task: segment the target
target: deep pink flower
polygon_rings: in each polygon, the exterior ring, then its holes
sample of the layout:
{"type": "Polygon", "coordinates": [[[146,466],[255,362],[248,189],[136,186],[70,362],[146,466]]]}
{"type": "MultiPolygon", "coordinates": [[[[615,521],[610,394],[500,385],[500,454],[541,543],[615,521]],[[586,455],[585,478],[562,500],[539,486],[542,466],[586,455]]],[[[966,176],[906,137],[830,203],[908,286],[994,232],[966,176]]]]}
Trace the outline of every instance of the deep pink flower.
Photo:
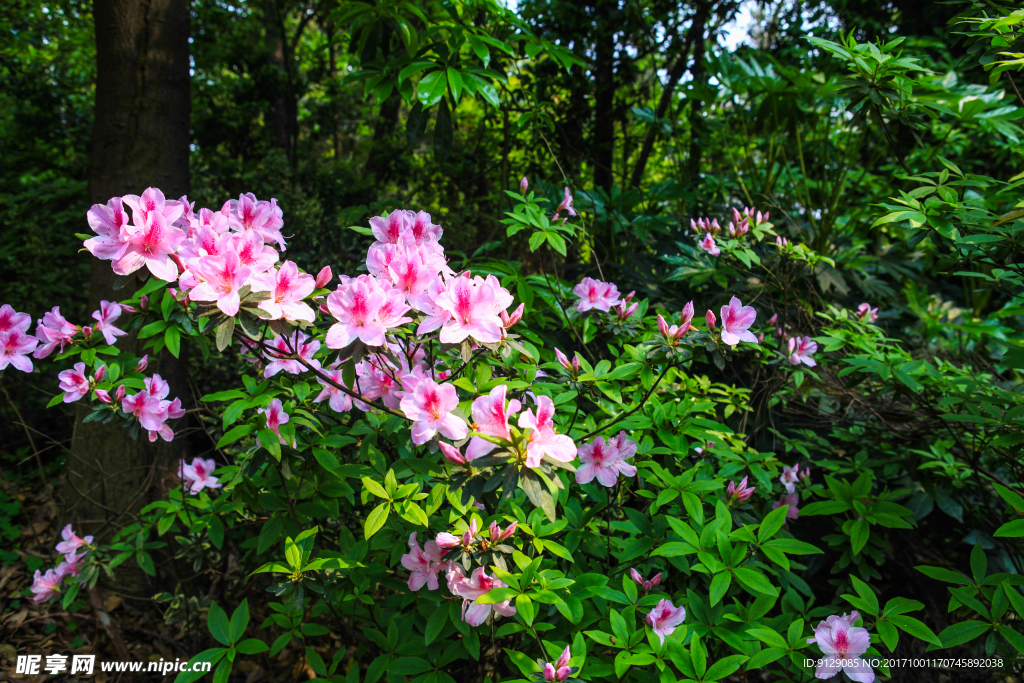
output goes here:
{"type": "Polygon", "coordinates": [[[667,599],[662,599],[646,617],[645,621],[659,637],[663,645],[666,636],[672,634],[676,628],[684,622],[686,614],[685,608],[681,606],[677,608],[667,599]]]}
{"type": "Polygon", "coordinates": [[[789,339],[788,346],[790,352],[789,363],[795,365],[802,363],[810,367],[816,367],[816,361],[812,356],[817,350],[817,343],[809,337],[805,336],[801,338],[793,337],[789,339]]]}
{"type": "Polygon", "coordinates": [[[230,200],[223,206],[221,211],[227,215],[231,228],[238,231],[255,230],[259,233],[265,242],[277,243],[282,251],[286,250],[285,241],[280,229],[283,225],[282,214],[274,198],[269,202],[262,200],[257,200],[253,193],[245,193],[240,195],[238,200],[230,200]]]}
{"type": "Polygon", "coordinates": [[[0,370],[5,369],[9,364],[24,372],[32,372],[33,368],[32,360],[27,356],[32,353],[39,343],[37,338],[28,335],[20,329],[15,329],[5,333],[0,333],[0,370]]]}
{"type": "Polygon", "coordinates": [[[318,273],[316,277],[315,284],[317,289],[323,289],[333,278],[332,270],[330,266],[324,266],[318,273]]]}
{"type": "Polygon", "coordinates": [[[427,541],[422,549],[417,541],[417,532],[412,532],[408,540],[410,552],[401,556],[401,565],[410,571],[408,582],[409,590],[416,591],[427,585],[430,590],[437,590],[439,586],[437,574],[444,566],[442,559],[443,552],[434,541],[427,541]]]}
{"type": "Polygon", "coordinates": [[[508,306],[501,304],[512,296],[503,288],[495,288],[494,284],[478,277],[458,277],[453,281],[445,292],[439,294],[436,300],[437,305],[448,312],[452,317],[442,326],[439,338],[442,344],[458,343],[471,336],[478,342],[487,343],[496,343],[502,340],[502,323],[499,313],[508,306]]]}
{"type": "Polygon", "coordinates": [[[0,309],[0,334],[6,334],[14,331],[27,332],[31,322],[31,317],[28,313],[18,312],[8,304],[4,304],[0,309]]]}
{"type": "Polygon", "coordinates": [[[148,431],[150,441],[155,441],[158,435],[168,441],[172,441],[173,433],[165,423],[169,417],[168,410],[169,403],[151,394],[147,389],[132,395],[124,397],[121,402],[123,411],[136,417],[142,427],[148,431]]]}
{"type": "Polygon", "coordinates": [[[312,322],[316,319],[313,309],[302,300],[311,294],[316,286],[315,279],[309,274],[299,273],[296,264],[286,260],[279,269],[254,277],[253,290],[270,291],[270,298],[259,303],[259,307],[270,315],[270,319],[301,320],[312,322]]]}
{"type": "Polygon", "coordinates": [[[577,469],[575,474],[576,482],[580,484],[590,483],[596,476],[599,483],[606,487],[614,486],[620,473],[629,477],[635,476],[636,468],[623,460],[617,448],[607,443],[604,438],[599,436],[592,443],[578,446],[578,456],[583,465],[577,469]]]}
{"type": "Polygon", "coordinates": [[[385,300],[385,294],[372,276],[362,276],[341,285],[327,297],[327,305],[330,312],[338,322],[331,326],[326,336],[327,347],[335,349],[346,347],[358,338],[369,346],[382,346],[385,342],[386,326],[378,320],[378,313],[385,300]]]}
{"type": "Polygon", "coordinates": [[[92,312],[92,316],[97,322],[93,327],[93,332],[100,332],[108,345],[115,345],[117,337],[126,336],[127,333],[122,330],[117,328],[113,324],[122,313],[122,308],[118,303],[107,301],[100,301],[100,310],[92,312]]]}
{"type": "Polygon", "coordinates": [[[580,314],[590,310],[610,311],[611,307],[620,303],[620,295],[614,283],[608,283],[586,277],[574,287],[573,291],[579,298],[575,305],[580,314]]]}
{"type": "Polygon", "coordinates": [[[708,253],[712,256],[717,256],[721,253],[720,249],[716,244],[714,238],[709,231],[699,243],[698,242],[699,247],[708,253]]]}
{"type": "Polygon", "coordinates": [[[79,548],[92,545],[94,537],[90,535],[83,538],[77,536],[74,532],[70,523],[62,529],[62,541],[55,546],[55,550],[59,553],[65,555],[74,551],[79,548]]]}
{"type": "Polygon", "coordinates": [[[533,430],[527,434],[527,453],[526,466],[532,468],[538,467],[543,457],[547,456],[561,462],[570,462],[576,457],[577,449],[571,438],[565,435],[555,434],[553,418],[555,409],[552,399],[546,396],[539,396],[537,402],[537,413],[535,417],[531,409],[526,409],[519,417],[518,424],[520,428],[533,430]]]}
{"type": "Polygon", "coordinates": [[[872,308],[869,303],[863,303],[858,306],[857,313],[860,318],[872,323],[876,321],[878,317],[878,307],[872,308]]]}
{"type": "Polygon", "coordinates": [[[290,418],[284,410],[281,400],[274,398],[267,407],[258,409],[258,414],[264,414],[266,418],[267,428],[274,432],[278,437],[281,445],[297,447],[297,441],[290,444],[286,442],[280,432],[280,426],[289,422],[290,418]]]}
{"type": "Polygon", "coordinates": [[[567,681],[572,674],[572,669],[568,666],[571,656],[570,647],[567,645],[555,663],[546,663],[543,669],[543,680],[548,681],[567,681]]]}
{"type": "Polygon", "coordinates": [[[777,509],[783,505],[788,505],[787,516],[786,514],[787,520],[796,520],[799,516],[799,509],[798,504],[800,501],[798,494],[794,493],[788,493],[780,496],[780,499],[773,504],[773,509],[777,509]]]}
{"type": "Polygon", "coordinates": [[[397,210],[386,216],[377,216],[369,219],[373,235],[380,243],[397,243],[405,232],[411,228],[415,219],[410,211],[404,210],[397,210]]]}
{"type": "Polygon", "coordinates": [[[443,441],[439,441],[439,448],[446,459],[453,464],[457,466],[465,465],[467,461],[460,451],[452,445],[443,441]]]}
{"type": "Polygon", "coordinates": [[[743,306],[740,300],[735,296],[730,299],[728,306],[721,307],[722,325],[723,325],[722,340],[725,344],[733,346],[742,341],[757,344],[757,339],[748,329],[756,318],[756,310],[749,306],[743,306]]]}
{"type": "Polygon", "coordinates": [[[205,488],[213,489],[222,487],[217,477],[211,476],[216,467],[214,459],[203,459],[195,456],[191,464],[187,464],[185,460],[181,460],[179,468],[179,477],[185,482],[190,482],[190,493],[194,496],[205,488]]]}
{"type": "Polygon", "coordinates": [[[130,275],[145,265],[155,278],[171,282],[177,280],[179,274],[177,265],[170,257],[177,249],[186,236],[183,231],[173,226],[164,213],[158,210],[148,211],[141,219],[139,212],[133,212],[133,224],[124,227],[122,231],[126,238],[126,245],[120,255],[112,261],[112,269],[119,275],[130,275]]]}
{"type": "Polygon", "coordinates": [[[650,592],[651,589],[657,586],[662,582],[663,576],[661,572],[658,573],[649,580],[645,580],[641,574],[635,568],[630,568],[630,577],[641,589],[645,593],[650,592]]]}
{"type": "Polygon", "coordinates": [[[33,601],[36,605],[47,601],[60,594],[60,584],[64,578],[64,574],[60,574],[54,569],[48,569],[43,576],[38,569],[35,572],[33,583],[30,590],[34,593],[33,601]]]}
{"type": "Polygon", "coordinates": [[[417,329],[417,335],[423,335],[438,329],[451,319],[451,313],[439,304],[439,299],[446,289],[442,279],[438,277],[433,279],[424,292],[407,297],[409,304],[416,310],[427,315],[420,323],[417,329]]]}
{"type": "MultiPolygon", "coordinates": [[[[330,408],[334,411],[340,413],[350,411],[352,406],[352,401],[351,397],[336,386],[329,383],[323,378],[317,377],[317,380],[323,387],[320,393],[312,402],[317,403],[322,402],[328,399],[330,408]]],[[[339,385],[346,386],[343,379],[343,371],[339,368],[324,371],[328,378],[332,380],[339,385]]]]}
{"type": "Polygon", "coordinates": [[[218,256],[206,256],[196,260],[190,267],[202,281],[189,292],[189,298],[194,301],[216,301],[219,309],[227,316],[235,316],[240,306],[239,290],[246,284],[251,274],[250,268],[241,265],[238,255],[232,251],[227,251],[218,256]]]}
{"type": "Polygon", "coordinates": [[[292,335],[285,337],[277,337],[272,340],[271,344],[276,352],[266,352],[266,357],[270,361],[264,371],[264,378],[270,378],[282,370],[290,374],[300,374],[308,370],[298,359],[286,357],[294,355],[306,361],[315,368],[320,369],[321,363],[313,357],[320,349],[321,344],[317,339],[310,340],[308,336],[299,330],[295,330],[292,335]]]}
{"type": "MultiPolygon", "coordinates": [[[[519,412],[522,407],[520,401],[513,399],[506,404],[507,386],[503,384],[494,387],[488,395],[479,397],[473,401],[472,414],[475,425],[474,431],[491,436],[507,440],[512,440],[508,421],[511,416],[519,412]]],[[[477,436],[473,436],[466,450],[466,461],[472,461],[493,451],[498,445],[477,436]]]]}
{"type": "Polygon", "coordinates": [[[392,282],[397,289],[407,296],[423,293],[437,276],[438,270],[424,263],[418,252],[408,251],[400,254],[389,263],[388,274],[392,282]]]}
{"type": "Polygon", "coordinates": [[[438,432],[449,439],[456,440],[465,439],[469,429],[464,421],[451,413],[459,404],[456,388],[450,384],[439,385],[430,379],[423,379],[416,386],[414,391],[401,399],[400,406],[405,415],[413,421],[412,432],[412,440],[414,444],[421,445],[427,442],[438,432]]]}
{"type": "Polygon", "coordinates": [[[739,502],[743,502],[749,499],[753,494],[756,488],[753,486],[747,487],[748,477],[744,477],[738,485],[734,481],[730,481],[727,488],[727,494],[730,498],[734,498],[739,502]]]}
{"type": "Polygon", "coordinates": [[[510,617],[516,615],[516,608],[507,600],[501,603],[482,605],[473,602],[478,598],[495,588],[507,587],[505,583],[496,578],[488,576],[483,567],[477,567],[468,579],[463,573],[461,566],[453,563],[448,572],[448,580],[449,588],[453,594],[463,598],[462,619],[471,626],[479,626],[485,621],[493,610],[499,614],[510,617]]]}
{"type": "Polygon", "coordinates": [[[856,611],[841,616],[831,615],[814,629],[814,637],[806,639],[808,643],[817,643],[825,656],[816,668],[815,677],[819,679],[830,679],[843,670],[849,678],[857,683],[873,683],[875,675],[868,661],[862,658],[870,646],[870,636],[865,628],[853,626],[861,616],[856,611]]]}
{"type": "Polygon", "coordinates": [[[78,400],[87,394],[90,388],[89,381],[86,375],[86,367],[84,362],[80,362],[75,364],[73,369],[63,371],[58,373],[59,387],[64,392],[63,403],[70,403],[78,400]]]}

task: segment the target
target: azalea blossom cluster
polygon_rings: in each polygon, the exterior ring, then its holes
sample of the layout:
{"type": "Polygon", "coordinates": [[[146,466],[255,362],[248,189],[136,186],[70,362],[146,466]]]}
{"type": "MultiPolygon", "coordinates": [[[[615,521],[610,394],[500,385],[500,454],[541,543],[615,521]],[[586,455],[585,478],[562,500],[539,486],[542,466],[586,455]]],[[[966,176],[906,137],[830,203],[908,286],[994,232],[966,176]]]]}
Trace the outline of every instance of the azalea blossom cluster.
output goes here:
{"type": "Polygon", "coordinates": [[[10,365],[24,372],[32,372],[34,366],[28,356],[38,359],[43,359],[55,351],[63,352],[65,346],[73,343],[76,335],[81,334],[84,341],[94,334],[101,334],[108,345],[114,345],[118,338],[127,334],[113,324],[124,311],[135,312],[134,308],[107,301],[101,301],[99,310],[93,312],[94,324],[81,327],[68,322],[60,313],[59,307],[55,307],[38,320],[35,335],[28,333],[32,318],[28,313],[18,312],[8,304],[0,305],[0,371],[10,365]]]}
{"type": "MultiPolygon", "coordinates": [[[[717,219],[702,218],[690,219],[690,227],[697,236],[698,246],[713,257],[720,255],[721,251],[714,238],[723,231],[717,219]]],[[[742,212],[733,207],[733,219],[729,222],[727,230],[730,237],[741,238],[748,233],[752,227],[768,221],[770,216],[768,212],[763,213],[751,207],[745,207],[742,212]]]]}
{"type": "Polygon", "coordinates": [[[461,615],[464,621],[474,627],[484,623],[493,611],[502,616],[512,616],[516,614],[516,609],[509,600],[494,604],[475,604],[478,598],[495,588],[507,587],[505,583],[494,577],[488,575],[484,567],[476,567],[468,577],[462,565],[452,560],[445,560],[443,556],[453,548],[460,548],[468,553],[478,543],[482,549],[508,539],[516,532],[516,521],[503,530],[494,522],[488,527],[489,538],[482,538],[475,519],[471,519],[469,528],[460,536],[445,532],[438,534],[435,540],[426,542],[421,549],[415,531],[410,535],[409,542],[410,552],[402,556],[400,564],[410,572],[408,583],[410,590],[419,590],[425,585],[431,590],[439,589],[438,572],[444,572],[450,593],[463,600],[461,615]]]}
{"type": "Polygon", "coordinates": [[[216,467],[214,459],[204,459],[200,457],[195,457],[190,465],[183,458],[180,462],[178,475],[191,495],[197,495],[205,488],[214,489],[222,486],[217,477],[211,476],[216,467]]]}
{"type": "Polygon", "coordinates": [[[93,542],[94,536],[79,537],[75,534],[70,523],[62,531],[62,541],[55,546],[55,550],[64,556],[62,560],[55,568],[50,568],[44,574],[36,569],[30,591],[34,593],[33,602],[39,604],[47,601],[60,594],[60,587],[65,578],[78,576],[83,568],[82,563],[93,542]]]}
{"type": "Polygon", "coordinates": [[[779,500],[773,503],[773,509],[777,509],[783,505],[788,505],[786,520],[796,520],[799,516],[799,506],[800,498],[796,491],[796,485],[802,480],[806,482],[810,476],[810,467],[808,466],[801,470],[800,465],[798,464],[792,467],[784,466],[780,480],[786,492],[780,496],[779,500]]]}
{"type": "Polygon", "coordinates": [[[842,671],[855,683],[873,683],[875,676],[873,669],[868,661],[862,657],[870,646],[870,635],[865,628],[854,626],[860,619],[859,613],[855,611],[841,616],[831,615],[815,627],[813,637],[807,639],[807,643],[817,643],[825,657],[819,660],[815,673],[816,679],[831,679],[842,671]]]}
{"type": "MultiPolygon", "coordinates": [[[[813,356],[818,351],[818,344],[808,336],[802,336],[789,337],[780,325],[776,329],[776,334],[780,337],[787,340],[788,352],[788,362],[792,365],[796,365],[803,364],[809,367],[815,367],[817,363],[813,356]]],[[[767,323],[771,326],[777,326],[778,320],[778,314],[774,314],[767,323]]]]}
{"type": "Polygon", "coordinates": [[[575,472],[576,483],[587,484],[596,478],[599,484],[609,488],[615,486],[620,474],[630,478],[636,475],[636,467],[626,462],[637,453],[637,443],[629,438],[625,431],[621,431],[617,436],[607,441],[600,436],[590,443],[578,447],[579,460],[583,463],[575,472]]]}

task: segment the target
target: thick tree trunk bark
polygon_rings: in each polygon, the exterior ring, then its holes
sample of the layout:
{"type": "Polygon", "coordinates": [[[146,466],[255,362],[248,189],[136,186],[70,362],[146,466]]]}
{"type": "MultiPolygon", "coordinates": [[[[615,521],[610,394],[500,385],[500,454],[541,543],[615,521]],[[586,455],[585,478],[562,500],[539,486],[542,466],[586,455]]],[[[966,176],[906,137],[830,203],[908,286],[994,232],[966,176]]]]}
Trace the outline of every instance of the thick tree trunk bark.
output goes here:
{"type": "Polygon", "coordinates": [[[614,181],[613,174],[615,143],[615,118],[614,101],[616,88],[615,75],[615,28],[612,17],[612,13],[616,6],[615,0],[598,0],[596,5],[595,48],[594,76],[595,84],[595,122],[593,134],[593,150],[594,184],[596,188],[601,188],[610,194],[614,181]]]}
{"type": "MultiPolygon", "coordinates": [[[[97,79],[95,95],[95,117],[88,182],[89,199],[94,203],[105,203],[110,197],[140,193],[148,187],[159,187],[170,200],[186,194],[189,184],[190,101],[189,81],[188,0],[94,0],[97,57],[97,79]]],[[[77,417],[68,466],[65,493],[65,518],[76,526],[77,533],[106,533],[143,505],[153,484],[174,466],[184,447],[184,439],[150,445],[144,431],[136,441],[117,421],[107,424],[81,422],[87,411],[82,408],[77,417]]],[[[93,259],[89,301],[96,310],[101,299],[114,300],[130,295],[131,289],[112,290],[114,276],[109,262],[93,259]]],[[[171,357],[151,362],[149,368],[169,381],[172,395],[188,399],[183,364],[171,357]]],[[[131,350],[133,341],[126,337],[118,347],[131,350]]]]}
{"type": "Polygon", "coordinates": [[[279,14],[277,4],[272,0],[266,0],[263,4],[265,33],[269,60],[274,67],[275,79],[273,86],[271,106],[271,127],[277,146],[285,152],[293,168],[295,164],[294,147],[297,121],[297,109],[290,71],[291,59],[287,38],[279,14]]]}

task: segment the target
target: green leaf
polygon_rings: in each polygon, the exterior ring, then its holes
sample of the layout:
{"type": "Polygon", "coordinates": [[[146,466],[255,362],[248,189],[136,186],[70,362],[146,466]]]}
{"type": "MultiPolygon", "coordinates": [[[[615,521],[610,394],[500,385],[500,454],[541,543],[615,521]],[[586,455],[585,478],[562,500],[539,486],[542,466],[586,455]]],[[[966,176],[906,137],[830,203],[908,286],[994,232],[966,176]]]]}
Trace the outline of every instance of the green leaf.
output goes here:
{"type": "Polygon", "coordinates": [[[941,632],[938,637],[941,639],[943,648],[947,648],[966,643],[978,637],[990,629],[990,625],[984,622],[975,620],[970,620],[952,625],[941,632]]]}
{"type": "Polygon", "coordinates": [[[742,567],[733,568],[733,573],[735,577],[744,587],[753,592],[767,595],[778,596],[779,592],[762,573],[753,569],[742,567]]]}
{"type": "Polygon", "coordinates": [[[782,527],[786,520],[787,510],[786,506],[781,506],[765,516],[760,525],[758,531],[758,540],[763,543],[774,536],[782,527]]]}
{"type": "Polygon", "coordinates": [[[962,574],[951,570],[939,567],[923,566],[916,566],[915,569],[932,578],[949,583],[955,583],[965,585],[971,585],[972,581],[962,574]]]}
{"type": "Polygon", "coordinates": [[[422,104],[424,108],[429,108],[441,101],[447,88],[446,72],[442,70],[435,70],[422,77],[417,86],[417,97],[422,104]]]}
{"type": "Polygon", "coordinates": [[[390,503],[384,502],[373,509],[367,517],[364,526],[364,536],[368,539],[374,535],[385,523],[388,517],[390,510],[390,503]]]}
{"type": "Polygon", "coordinates": [[[230,637],[229,622],[226,614],[222,608],[215,602],[213,602],[208,613],[208,627],[212,636],[219,642],[225,645],[230,645],[231,641],[230,637]]]}
{"type": "Polygon", "coordinates": [[[1018,519],[1002,525],[992,534],[997,537],[1024,537],[1024,519],[1018,519]]]}
{"type": "Polygon", "coordinates": [[[852,551],[855,556],[859,554],[866,544],[870,536],[870,524],[864,519],[858,519],[853,525],[850,535],[852,551]]]}
{"type": "Polygon", "coordinates": [[[940,647],[943,645],[943,641],[933,633],[931,629],[922,622],[906,615],[893,615],[886,618],[902,630],[918,639],[925,641],[940,647]]]}
{"type": "Polygon", "coordinates": [[[434,130],[433,143],[434,158],[439,163],[444,163],[450,154],[453,142],[453,126],[451,114],[447,101],[442,99],[438,107],[434,130]]]}
{"type": "Polygon", "coordinates": [[[447,76],[448,84],[453,96],[453,102],[457,105],[460,98],[463,86],[463,80],[458,70],[449,67],[447,70],[447,76]]]}
{"type": "Polygon", "coordinates": [[[709,596],[711,606],[717,605],[727,592],[732,580],[732,574],[728,572],[720,572],[713,577],[710,585],[709,596]]]}
{"type": "Polygon", "coordinates": [[[506,648],[505,651],[511,660],[521,672],[525,676],[532,677],[532,674],[540,672],[541,668],[532,657],[524,653],[512,650],[506,648]]]}
{"type": "Polygon", "coordinates": [[[242,641],[236,645],[236,649],[243,654],[250,655],[259,654],[269,650],[269,646],[263,641],[255,638],[251,638],[242,641]]]}
{"type": "Polygon", "coordinates": [[[443,608],[436,608],[433,612],[427,622],[424,632],[424,645],[430,645],[440,634],[448,620],[448,610],[443,608]]]}
{"type": "Polygon", "coordinates": [[[172,355],[176,358],[178,358],[180,354],[180,329],[176,326],[169,326],[165,332],[164,339],[165,344],[172,355]]]}
{"type": "Polygon", "coordinates": [[[216,448],[219,449],[235,442],[251,433],[256,429],[254,425],[248,424],[242,424],[234,427],[222,436],[216,445],[216,448]]]}
{"type": "Polygon", "coordinates": [[[229,640],[231,644],[237,643],[244,633],[249,623],[250,617],[247,599],[243,599],[242,602],[232,615],[229,626],[229,640]]]}
{"type": "Polygon", "coordinates": [[[720,659],[713,664],[707,671],[702,681],[716,681],[725,678],[735,672],[749,657],[742,655],[732,655],[720,659]]]}

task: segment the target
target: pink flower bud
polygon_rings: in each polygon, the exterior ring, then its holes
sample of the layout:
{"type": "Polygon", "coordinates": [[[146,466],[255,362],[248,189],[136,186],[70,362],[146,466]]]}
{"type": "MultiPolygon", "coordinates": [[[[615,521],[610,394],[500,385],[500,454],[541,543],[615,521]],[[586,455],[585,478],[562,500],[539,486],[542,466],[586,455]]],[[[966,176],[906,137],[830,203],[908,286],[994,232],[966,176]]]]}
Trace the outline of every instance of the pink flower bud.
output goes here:
{"type": "Polygon", "coordinates": [[[764,334],[765,333],[761,332],[758,337],[758,343],[760,344],[764,339],[764,334]]]}
{"type": "Polygon", "coordinates": [[[101,365],[94,373],[93,377],[96,382],[102,381],[102,380],[106,373],[107,368],[106,365],[101,365]]]}
{"type": "Polygon", "coordinates": [[[774,326],[777,322],[778,318],[778,314],[776,313],[769,319],[767,324],[771,326],[774,326]]]}
{"type": "Polygon", "coordinates": [[[514,520],[501,534],[501,539],[504,540],[512,537],[516,530],[518,522],[514,520]]]}
{"type": "Polygon", "coordinates": [[[440,548],[448,548],[460,546],[462,543],[460,539],[452,534],[447,532],[442,532],[437,535],[435,542],[440,548]]]}
{"type": "Polygon", "coordinates": [[[93,328],[90,326],[84,326],[83,325],[82,330],[83,335],[87,338],[91,336],[93,332],[93,328]]]}
{"type": "Polygon", "coordinates": [[[319,272],[315,281],[315,285],[317,289],[323,289],[330,282],[333,276],[330,266],[324,266],[319,272]]]}
{"type": "Polygon", "coordinates": [[[716,233],[722,230],[716,218],[712,220],[711,226],[711,230],[716,233]]]}
{"type": "Polygon", "coordinates": [[[770,213],[766,211],[763,216],[763,221],[767,222],[768,220],[769,222],[770,213]]]}
{"type": "Polygon", "coordinates": [[[757,211],[755,219],[755,225],[758,225],[764,222],[764,218],[763,214],[759,211],[757,211]]]}
{"type": "Polygon", "coordinates": [[[705,317],[707,325],[709,331],[715,330],[716,320],[717,320],[715,314],[710,310],[708,310],[705,317]]]}
{"type": "Polygon", "coordinates": [[[117,389],[115,393],[115,402],[120,403],[125,397],[126,393],[126,389],[125,385],[120,385],[117,389]]]}
{"type": "Polygon", "coordinates": [[[136,372],[145,372],[148,367],[148,353],[141,359],[140,359],[135,369],[136,372]]]}
{"type": "Polygon", "coordinates": [[[101,402],[105,404],[110,404],[112,401],[108,391],[99,389],[96,389],[94,393],[97,399],[101,402]]]}
{"type": "Polygon", "coordinates": [[[660,585],[661,581],[662,581],[663,573],[660,572],[652,578],[650,582],[652,587],[656,587],[656,586],[660,585]]]}
{"type": "Polygon", "coordinates": [[[557,681],[555,667],[550,663],[546,663],[543,670],[543,681],[557,681]]]}
{"type": "Polygon", "coordinates": [[[149,309],[150,299],[149,295],[143,295],[140,300],[140,309],[144,311],[148,311],[149,309]]]}
{"type": "Polygon", "coordinates": [[[658,329],[661,334],[667,338],[669,335],[669,327],[667,323],[660,313],[657,316],[657,323],[658,329]]]}
{"type": "Polygon", "coordinates": [[[691,229],[695,232],[699,231],[699,227],[697,223],[694,219],[690,218],[690,223],[691,229]]]}
{"type": "Polygon", "coordinates": [[[624,299],[624,302],[628,304],[634,297],[636,292],[634,291],[629,292],[624,299]]]}
{"type": "Polygon", "coordinates": [[[176,299],[177,298],[178,290],[172,287],[170,287],[166,290],[169,291],[172,297],[176,299]]]}
{"type": "Polygon", "coordinates": [[[525,194],[529,187],[529,183],[527,177],[523,176],[520,181],[519,185],[520,193],[525,194]]]}
{"type": "Polygon", "coordinates": [[[321,303],[319,307],[319,312],[325,315],[330,315],[330,311],[325,303],[321,303]]]}
{"type": "Polygon", "coordinates": [[[555,668],[561,668],[567,666],[571,657],[570,647],[567,645],[555,663],[555,668]]]}
{"type": "Polygon", "coordinates": [[[497,541],[500,537],[500,526],[495,522],[497,521],[492,521],[489,526],[489,532],[490,536],[493,541],[497,541]]]}
{"type": "Polygon", "coordinates": [[[643,577],[639,573],[635,568],[630,568],[629,572],[630,574],[630,578],[638,585],[642,585],[644,581],[643,577]]]}
{"type": "Polygon", "coordinates": [[[456,465],[466,465],[466,459],[456,447],[442,441],[438,443],[440,448],[447,460],[456,465]]]}
{"type": "Polygon", "coordinates": [[[567,357],[556,347],[554,349],[557,361],[568,371],[572,372],[572,365],[567,357]]]}
{"type": "Polygon", "coordinates": [[[578,353],[573,356],[572,362],[572,368],[574,373],[579,373],[581,369],[581,365],[579,359],[578,353]]]}
{"type": "Polygon", "coordinates": [[[130,313],[135,313],[139,311],[132,306],[124,304],[119,304],[119,305],[123,312],[130,313]]]}

